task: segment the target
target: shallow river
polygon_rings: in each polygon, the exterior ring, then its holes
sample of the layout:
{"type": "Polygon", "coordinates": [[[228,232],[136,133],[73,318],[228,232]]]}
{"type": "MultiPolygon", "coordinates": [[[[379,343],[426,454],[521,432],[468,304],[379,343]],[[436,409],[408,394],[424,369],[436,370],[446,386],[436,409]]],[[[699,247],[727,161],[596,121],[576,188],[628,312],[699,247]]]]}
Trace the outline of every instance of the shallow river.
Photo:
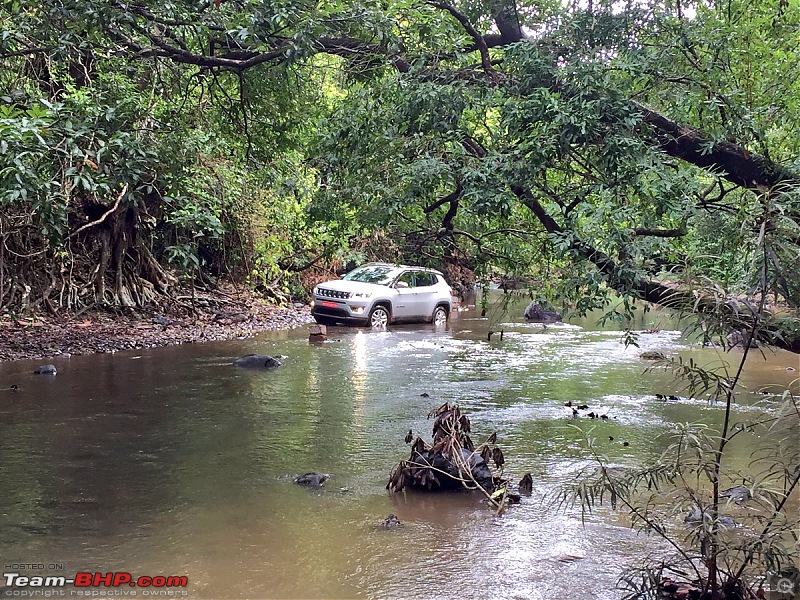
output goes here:
{"type": "MultiPolygon", "coordinates": [[[[31,375],[35,362],[0,363],[0,389],[17,383],[19,391],[0,391],[0,555],[6,572],[26,564],[45,565],[27,575],[72,575],[78,571],[188,576],[187,598],[524,598],[528,599],[619,598],[615,585],[621,568],[641,565],[645,556],[663,551],[659,543],[626,527],[625,519],[608,508],[582,521],[578,510],[559,511],[549,502],[554,492],[588,462],[581,432],[592,430],[599,449],[615,464],[635,464],[666,447],[662,433],[678,422],[719,422],[722,408],[694,398],[659,403],[653,393],[681,395],[680,385],[663,372],[649,372],[639,354],[648,349],[715,361],[715,351],[693,347],[671,329],[641,336],[639,349],[622,345],[618,331],[601,331],[589,321],[547,327],[510,321],[501,324],[505,337],[486,341],[490,323],[473,312],[456,314],[446,331],[434,331],[431,326],[397,327],[385,332],[330,327],[328,344],[310,345],[304,330],[271,334],[254,339],[106,355],[53,359],[60,372],[56,377],[31,375]],[[534,494],[498,518],[476,495],[389,494],[385,489],[390,469],[409,454],[403,439],[409,428],[430,440],[429,411],[446,401],[457,402],[470,417],[476,444],[495,430],[514,481],[527,471],[534,475],[534,494]],[[283,367],[267,372],[237,370],[229,363],[249,351],[286,356],[283,367]],[[291,476],[312,470],[334,474],[321,491],[293,485],[291,476]],[[570,418],[569,400],[608,412],[609,421],[570,418]],[[387,532],[374,526],[390,513],[397,514],[404,526],[387,532]]],[[[744,376],[751,390],[767,384],[789,385],[796,378],[797,355],[756,353],[744,376]]],[[[746,419],[762,396],[745,394],[736,409],[738,419],[746,419]]],[[[664,327],[666,319],[650,312],[640,327],[664,327]]],[[[121,587],[116,597],[144,590],[121,587]]],[[[15,591],[0,584],[0,599],[15,591]]]]}

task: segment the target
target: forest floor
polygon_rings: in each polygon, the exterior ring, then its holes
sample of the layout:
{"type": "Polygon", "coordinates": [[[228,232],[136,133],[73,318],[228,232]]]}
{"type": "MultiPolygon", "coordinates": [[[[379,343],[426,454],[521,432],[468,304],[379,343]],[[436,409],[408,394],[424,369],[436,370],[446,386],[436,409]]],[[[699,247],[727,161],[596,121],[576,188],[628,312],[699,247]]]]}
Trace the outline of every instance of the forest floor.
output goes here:
{"type": "Polygon", "coordinates": [[[41,359],[66,354],[74,355],[111,352],[122,350],[249,337],[261,332],[291,329],[313,322],[308,305],[297,304],[286,307],[276,306],[258,295],[245,290],[228,287],[218,290],[197,292],[193,298],[190,291],[165,300],[164,305],[141,311],[125,310],[113,311],[94,309],[72,315],[33,314],[23,317],[0,316],[0,361],[23,359],[41,359]]]}

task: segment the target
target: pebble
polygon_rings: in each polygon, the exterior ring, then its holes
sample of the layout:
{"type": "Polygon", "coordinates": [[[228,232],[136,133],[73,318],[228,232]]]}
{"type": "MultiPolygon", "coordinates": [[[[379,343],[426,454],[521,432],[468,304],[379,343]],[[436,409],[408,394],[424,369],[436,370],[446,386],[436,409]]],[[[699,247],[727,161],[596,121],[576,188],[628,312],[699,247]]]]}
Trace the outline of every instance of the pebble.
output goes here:
{"type": "Polygon", "coordinates": [[[271,307],[263,311],[256,312],[248,322],[227,324],[211,321],[211,315],[205,314],[193,323],[165,327],[152,323],[152,317],[142,314],[137,317],[97,318],[79,327],[54,323],[33,327],[0,321],[0,361],[24,359],[43,359],[48,357],[82,355],[98,353],[114,353],[123,350],[152,348],[187,343],[224,340],[250,337],[262,332],[297,328],[313,322],[309,308],[302,309],[271,307]]]}

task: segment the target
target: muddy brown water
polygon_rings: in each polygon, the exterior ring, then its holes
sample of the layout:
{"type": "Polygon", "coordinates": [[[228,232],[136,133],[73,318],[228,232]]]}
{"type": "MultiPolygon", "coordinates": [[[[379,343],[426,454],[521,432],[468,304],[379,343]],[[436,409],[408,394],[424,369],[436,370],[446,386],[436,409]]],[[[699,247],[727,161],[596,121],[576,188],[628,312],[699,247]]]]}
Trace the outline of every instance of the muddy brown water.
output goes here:
{"type": "MultiPolygon", "coordinates": [[[[56,377],[30,374],[39,361],[0,363],[0,388],[18,385],[18,391],[0,391],[0,556],[6,573],[22,564],[45,565],[26,574],[69,575],[79,571],[188,576],[188,598],[524,598],[528,599],[619,598],[615,585],[620,572],[664,551],[658,541],[626,528],[624,518],[605,509],[582,520],[578,510],[557,511],[547,499],[588,462],[581,433],[590,431],[612,464],[633,465],[666,446],[660,434],[681,422],[718,423],[722,409],[697,399],[658,403],[653,393],[680,394],[680,385],[664,372],[649,372],[639,354],[648,349],[710,362],[721,359],[714,351],[693,346],[671,329],[641,336],[639,349],[622,345],[618,331],[601,330],[590,320],[545,327],[508,318],[499,326],[469,310],[455,316],[445,331],[426,326],[395,327],[385,332],[330,327],[328,344],[309,345],[304,330],[266,334],[254,339],[51,360],[60,370],[56,377]],[[403,439],[409,428],[430,440],[428,411],[446,401],[456,402],[469,414],[476,442],[495,431],[515,481],[528,470],[534,477],[534,495],[499,518],[475,495],[388,494],[385,487],[391,467],[408,455],[403,439]],[[234,369],[231,360],[250,351],[286,356],[282,368],[266,372],[234,369]],[[321,491],[293,486],[290,477],[312,469],[334,475],[321,491]],[[609,411],[609,421],[571,420],[565,401],[609,411]],[[388,532],[374,526],[391,512],[404,524],[388,532]],[[503,340],[486,341],[489,328],[505,330],[503,340]]],[[[769,384],[791,386],[800,365],[795,354],[755,354],[745,370],[745,384],[753,390],[769,384]]],[[[736,409],[737,418],[748,419],[765,400],[757,394],[743,394],[736,409]]],[[[638,326],[664,328],[665,317],[650,312],[638,326]]],[[[740,447],[738,460],[745,461],[750,449],[740,447]]]]}

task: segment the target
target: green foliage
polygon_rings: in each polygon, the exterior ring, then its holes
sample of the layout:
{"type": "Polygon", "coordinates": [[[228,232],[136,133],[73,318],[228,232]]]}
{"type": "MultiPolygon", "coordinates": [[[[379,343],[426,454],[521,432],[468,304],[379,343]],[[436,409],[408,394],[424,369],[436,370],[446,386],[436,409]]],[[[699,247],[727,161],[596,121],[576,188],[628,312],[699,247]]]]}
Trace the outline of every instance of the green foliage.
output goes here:
{"type": "Polygon", "coordinates": [[[642,466],[622,469],[608,466],[608,459],[595,452],[590,431],[585,442],[598,466],[576,473],[574,482],[563,487],[558,500],[563,507],[578,507],[584,516],[604,505],[625,510],[634,528],[663,538],[677,551],[673,558],[661,557],[652,564],[624,573],[619,583],[631,593],[626,598],[638,598],[657,592],[664,576],[705,580],[695,563],[702,557],[706,562],[713,556],[724,581],[744,580],[753,591],[759,586],[760,576],[767,572],[776,573],[799,559],[797,546],[790,543],[792,532],[800,522],[791,507],[791,497],[797,492],[799,456],[790,432],[800,426],[797,420],[798,400],[787,392],[778,412],[770,411],[752,421],[735,423],[727,439],[746,437],[751,439],[739,442],[755,448],[747,469],[724,469],[718,473],[720,437],[703,425],[685,424],[665,434],[669,442],[662,455],[653,457],[642,466]],[[749,508],[743,511],[730,496],[719,497],[725,487],[741,485],[738,493],[748,497],[743,502],[749,508]],[[716,492],[713,483],[719,477],[716,492]],[[735,514],[736,524],[730,517],[735,514]]]}
{"type": "MultiPolygon", "coordinates": [[[[479,269],[535,273],[555,269],[563,276],[562,296],[582,312],[608,301],[607,286],[624,295],[639,288],[642,280],[666,271],[710,275],[727,286],[740,285],[747,292],[747,279],[761,271],[749,263],[757,230],[738,226],[761,200],[750,191],[735,191],[715,179],[716,174],[666,156],[642,121],[640,106],[631,102],[631,96],[711,135],[703,150],[707,154],[715,141],[735,140],[780,161],[796,155],[792,144],[768,144],[783,138],[784,119],[775,119],[769,94],[740,94],[740,88],[792,87],[797,78],[783,79],[792,36],[777,38],[796,29],[798,11],[776,12],[764,5],[751,14],[744,3],[730,3],[728,9],[700,7],[691,19],[673,5],[653,2],[622,10],[600,1],[591,10],[519,6],[519,14],[537,24],[535,40],[491,51],[501,73],[492,85],[464,63],[461,55],[439,57],[434,77],[424,49],[415,70],[353,88],[322,129],[316,158],[325,187],[315,201],[314,216],[348,215],[354,227],[387,228],[425,248],[421,254],[445,257],[455,247],[472,257],[479,269]],[[509,186],[524,188],[561,229],[545,234],[509,186]],[[731,57],[748,55],[751,50],[767,62],[780,56],[780,67],[773,71],[744,68],[731,57]],[[600,251],[616,262],[613,276],[584,265],[587,248],[600,251]],[[448,220],[448,204],[427,210],[462,185],[456,218],[448,220]],[[517,228],[527,233],[521,237],[490,234],[517,228]],[[753,116],[763,109],[773,120],[753,116]]],[[[796,236],[790,235],[770,263],[774,288],[787,298],[794,296],[788,260],[797,256],[796,236]]],[[[484,24],[493,12],[487,4],[475,2],[461,6],[474,25],[484,24]]],[[[781,204],[794,196],[782,193],[781,204]]]]}
{"type": "MultiPolygon", "coordinates": [[[[676,277],[699,292],[690,309],[704,337],[722,342],[731,330],[765,342],[800,338],[796,320],[777,321],[764,310],[768,297],[800,305],[799,81],[800,12],[796,0],[702,2],[596,0],[589,2],[470,0],[447,5],[409,0],[337,0],[316,3],[275,0],[140,2],[45,0],[37,4],[11,1],[0,6],[0,223],[3,255],[0,308],[27,309],[32,286],[41,305],[77,309],[93,302],[143,306],[170,287],[167,265],[194,282],[231,273],[283,302],[298,291],[291,279],[309,266],[375,258],[457,267],[484,281],[503,275],[533,282],[537,296],[558,297],[578,314],[610,305],[605,318],[628,322],[655,277],[676,277]],[[755,302],[742,303],[728,291],[754,294],[755,302]],[[518,21],[517,43],[502,41],[518,21]]],[[[796,523],[787,517],[786,500],[797,485],[797,456],[782,443],[798,415],[795,397],[787,396],[781,417],[740,424],[731,421],[738,376],[679,361],[669,365],[694,393],[725,405],[725,422],[720,432],[689,426],[680,429],[668,453],[641,468],[615,475],[587,443],[600,468],[563,497],[589,510],[606,501],[626,507],[636,525],[667,538],[687,565],[696,557],[677,541],[656,490],[679,490],[702,515],[693,534],[717,573],[735,581],[755,567],[776,568],[795,555],[782,536],[796,523]],[[729,541],[720,512],[720,484],[743,478],[761,506],[751,536],[729,541]],[[724,458],[729,440],[760,434],[775,441],[745,474],[728,470],[724,458]]],[[[661,580],[665,566],[626,579],[630,588],[643,595],[661,580]]]]}
{"type": "MultiPolygon", "coordinates": [[[[0,56],[5,68],[0,75],[0,202],[11,221],[4,224],[15,244],[9,247],[21,256],[41,257],[36,267],[20,259],[18,276],[11,280],[9,289],[0,284],[0,306],[16,301],[15,286],[45,284],[46,278],[35,275],[66,242],[83,247],[88,258],[100,248],[91,241],[111,233],[107,243],[121,246],[124,260],[134,263],[131,270],[162,289],[164,281],[147,257],[152,249],[157,259],[192,277],[249,269],[257,260],[261,281],[285,278],[286,269],[311,260],[321,242],[295,210],[306,202],[310,180],[302,163],[304,142],[321,100],[319,77],[296,66],[281,70],[259,69],[234,77],[224,73],[199,73],[158,60],[148,63],[130,61],[102,48],[115,38],[115,27],[124,29],[156,7],[125,13],[112,4],[46,3],[37,8],[14,3],[0,10],[3,33],[0,56]],[[304,186],[286,186],[288,172],[304,186]],[[46,48],[44,55],[27,48],[46,48]],[[40,279],[29,282],[26,272],[40,279]]],[[[262,22],[291,20],[296,9],[274,5],[274,11],[248,17],[252,28],[262,22]]],[[[78,288],[68,304],[91,302],[91,290],[78,288]]],[[[196,8],[181,2],[171,8],[188,17],[196,8]]],[[[221,14],[213,14],[199,27],[215,27],[221,14]]],[[[112,301],[98,279],[98,294],[112,301]]],[[[250,39],[244,28],[238,29],[237,39],[250,39]]],[[[74,256],[67,251],[61,259],[73,262],[74,256]]],[[[125,287],[149,285],[130,281],[125,287]]],[[[127,300],[129,292],[114,295],[127,300]]],[[[235,20],[245,15],[228,13],[235,20]]]]}
{"type": "Polygon", "coordinates": [[[70,210],[78,202],[106,203],[125,183],[135,190],[148,184],[155,155],[147,146],[147,140],[126,130],[136,118],[135,109],[125,99],[115,103],[97,105],[98,96],[83,88],[82,90],[65,90],[60,102],[55,103],[42,99],[23,109],[7,104],[3,106],[0,121],[4,140],[0,146],[0,174],[3,192],[2,200],[11,211],[30,211],[34,222],[53,243],[65,234],[70,210]]]}
{"type": "MultiPolygon", "coordinates": [[[[685,424],[668,433],[669,443],[662,455],[650,457],[643,466],[612,470],[608,459],[597,452],[590,432],[586,439],[587,450],[598,467],[579,473],[574,482],[563,489],[558,500],[564,506],[579,506],[583,515],[605,503],[627,510],[633,526],[661,537],[678,552],[673,560],[661,560],[624,574],[620,582],[631,600],[658,593],[665,572],[686,578],[688,574],[713,596],[723,589],[722,598],[730,597],[735,589],[747,589],[754,595],[764,574],[777,574],[800,559],[795,531],[800,524],[800,516],[790,509],[800,484],[800,452],[794,440],[800,421],[798,398],[788,389],[765,401],[765,412],[752,420],[736,421],[733,408],[751,340],[766,341],[762,337],[766,321],[765,302],[771,283],[765,270],[756,291],[762,302],[757,306],[740,302],[716,286],[698,293],[698,304],[693,311],[694,324],[707,338],[724,336],[727,332],[736,331],[745,349],[736,368],[699,364],[693,359],[678,358],[659,361],[656,368],[665,367],[684,383],[687,396],[706,399],[711,406],[721,406],[723,424],[716,430],[704,425],[685,424]],[[753,449],[750,463],[743,469],[728,464],[726,450],[735,441],[753,449]],[[676,524],[682,513],[689,532],[685,537],[675,531],[676,524]],[[702,558],[708,571],[703,572],[696,566],[702,558]],[[667,495],[679,501],[664,502],[667,495]],[[749,510],[736,510],[743,503],[749,510]]],[[[770,256],[771,241],[781,239],[776,229],[763,227],[753,254],[763,259],[770,256]]],[[[771,214],[770,204],[763,202],[760,223],[771,214]]]]}
{"type": "Polygon", "coordinates": [[[40,5],[11,2],[0,11],[3,102],[12,113],[3,114],[5,199],[36,204],[37,226],[54,244],[97,215],[83,213],[87,202],[106,208],[126,185],[125,208],[135,210],[148,245],[182,269],[241,270],[265,285],[301,266],[354,253],[431,263],[458,262],[483,277],[509,273],[559,281],[558,293],[580,313],[608,302],[610,290],[635,297],[645,281],[665,270],[686,269],[747,290],[766,276],[773,292],[795,303],[799,285],[790,265],[797,259],[796,193],[786,188],[764,195],[730,188],[713,168],[701,168],[665,154],[663,136],[643,119],[642,104],[707,135],[701,151],[709,156],[717,142],[732,141],[778,165],[796,160],[797,77],[792,77],[799,18],[794,4],[700,3],[691,7],[655,0],[624,7],[602,0],[583,6],[549,2],[457,2],[449,8],[406,0],[344,0],[314,4],[283,1],[122,5],[108,1],[92,3],[46,1],[40,5]],[[490,47],[479,61],[475,35],[500,23],[497,17],[526,26],[523,42],[490,47]],[[787,236],[772,242],[767,265],[749,263],[763,223],[751,220],[765,200],[773,207],[766,227],[779,227],[787,236]],[[44,164],[52,150],[59,160],[44,164]]]}

